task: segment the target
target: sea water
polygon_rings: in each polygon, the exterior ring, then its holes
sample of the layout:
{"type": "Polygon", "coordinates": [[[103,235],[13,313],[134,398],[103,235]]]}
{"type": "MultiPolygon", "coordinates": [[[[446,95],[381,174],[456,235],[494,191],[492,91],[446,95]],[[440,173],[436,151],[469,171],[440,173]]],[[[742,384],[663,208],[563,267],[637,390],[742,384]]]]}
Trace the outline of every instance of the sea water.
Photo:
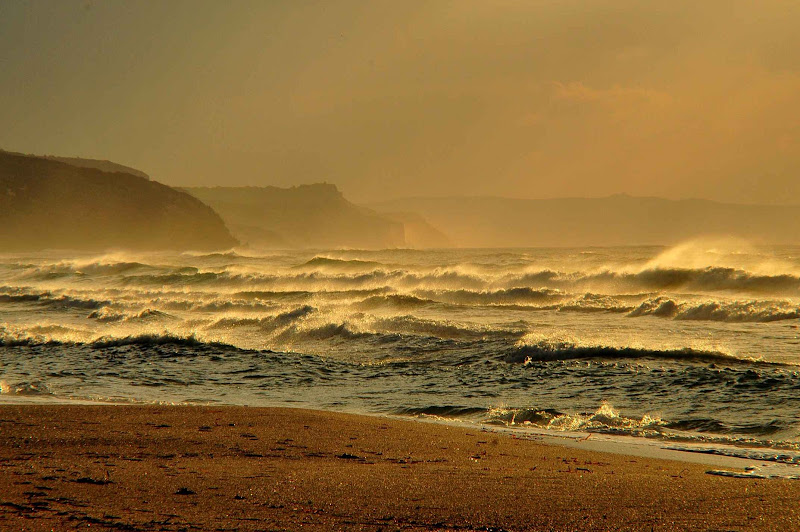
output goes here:
{"type": "Polygon", "coordinates": [[[705,241],[677,246],[573,249],[241,251],[217,254],[45,253],[0,256],[0,400],[149,402],[283,406],[428,417],[552,431],[578,431],[642,437],[670,443],[701,442],[759,450],[777,461],[800,463],[800,251],[800,247],[758,247],[739,242],[705,241]]]}

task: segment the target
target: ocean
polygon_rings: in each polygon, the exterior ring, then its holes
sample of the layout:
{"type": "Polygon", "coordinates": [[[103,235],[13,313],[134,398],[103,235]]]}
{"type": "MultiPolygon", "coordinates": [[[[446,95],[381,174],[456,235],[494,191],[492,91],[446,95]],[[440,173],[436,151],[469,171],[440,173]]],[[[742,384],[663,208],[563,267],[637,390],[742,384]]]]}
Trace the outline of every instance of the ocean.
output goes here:
{"type": "Polygon", "coordinates": [[[692,442],[716,444],[792,465],[800,459],[800,247],[762,247],[721,240],[698,241],[672,247],[554,249],[238,251],[218,254],[44,253],[0,256],[0,402],[123,402],[290,406],[362,413],[390,414],[540,431],[614,434],[677,444],[692,442]]]}

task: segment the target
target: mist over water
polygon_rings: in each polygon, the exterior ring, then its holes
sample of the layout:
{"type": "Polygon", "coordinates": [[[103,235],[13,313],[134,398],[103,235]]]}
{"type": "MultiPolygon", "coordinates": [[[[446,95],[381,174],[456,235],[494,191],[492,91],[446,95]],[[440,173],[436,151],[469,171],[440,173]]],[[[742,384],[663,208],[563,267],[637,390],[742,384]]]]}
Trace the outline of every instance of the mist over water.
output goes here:
{"type": "Polygon", "coordinates": [[[437,416],[500,424],[526,424],[556,430],[591,430],[674,440],[698,439],[793,449],[800,445],[800,247],[752,247],[736,241],[696,241],[672,248],[648,247],[564,249],[235,252],[212,254],[3,255],[0,264],[0,399],[150,401],[302,406],[353,411],[437,416]]]}

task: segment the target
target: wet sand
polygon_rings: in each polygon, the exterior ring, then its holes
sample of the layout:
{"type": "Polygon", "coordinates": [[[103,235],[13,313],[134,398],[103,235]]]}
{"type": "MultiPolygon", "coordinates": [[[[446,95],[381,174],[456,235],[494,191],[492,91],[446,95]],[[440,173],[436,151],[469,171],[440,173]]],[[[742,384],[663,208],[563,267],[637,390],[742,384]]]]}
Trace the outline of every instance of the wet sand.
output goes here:
{"type": "Polygon", "coordinates": [[[706,474],[709,466],[596,452],[544,444],[462,426],[450,426],[402,420],[282,408],[58,405],[0,405],[0,530],[318,530],[704,530],[800,530],[800,481],[727,478],[706,474]]]}

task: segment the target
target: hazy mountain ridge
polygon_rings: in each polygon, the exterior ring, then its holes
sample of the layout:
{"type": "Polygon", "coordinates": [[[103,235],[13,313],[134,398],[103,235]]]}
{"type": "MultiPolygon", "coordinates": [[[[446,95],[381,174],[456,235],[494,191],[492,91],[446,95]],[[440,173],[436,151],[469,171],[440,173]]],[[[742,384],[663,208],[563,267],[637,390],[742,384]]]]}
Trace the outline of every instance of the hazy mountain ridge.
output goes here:
{"type": "MultiPolygon", "coordinates": [[[[95,168],[90,164],[104,161],[80,160],[83,164],[77,166],[48,157],[41,157],[0,152],[0,245],[3,250],[73,249],[78,250],[125,249],[149,250],[172,249],[225,249],[237,244],[218,215],[209,207],[190,195],[144,177],[120,171],[110,172],[95,168]]],[[[127,168],[113,163],[101,165],[107,168],[127,168]]]]}
{"type": "Polygon", "coordinates": [[[731,236],[748,239],[758,243],[800,243],[800,206],[790,206],[731,204],[699,199],[673,200],[649,197],[634,197],[621,194],[603,198],[521,199],[490,197],[407,198],[374,203],[369,206],[379,212],[409,211],[418,213],[448,235],[456,246],[469,247],[598,246],[672,244],[698,236],[731,236]]]}
{"type": "Polygon", "coordinates": [[[330,247],[379,248],[402,247],[406,245],[403,224],[386,218],[367,208],[356,205],[346,200],[334,184],[319,183],[288,188],[273,187],[187,187],[182,189],[214,208],[220,215],[234,234],[244,242],[257,247],[330,247]]]}

